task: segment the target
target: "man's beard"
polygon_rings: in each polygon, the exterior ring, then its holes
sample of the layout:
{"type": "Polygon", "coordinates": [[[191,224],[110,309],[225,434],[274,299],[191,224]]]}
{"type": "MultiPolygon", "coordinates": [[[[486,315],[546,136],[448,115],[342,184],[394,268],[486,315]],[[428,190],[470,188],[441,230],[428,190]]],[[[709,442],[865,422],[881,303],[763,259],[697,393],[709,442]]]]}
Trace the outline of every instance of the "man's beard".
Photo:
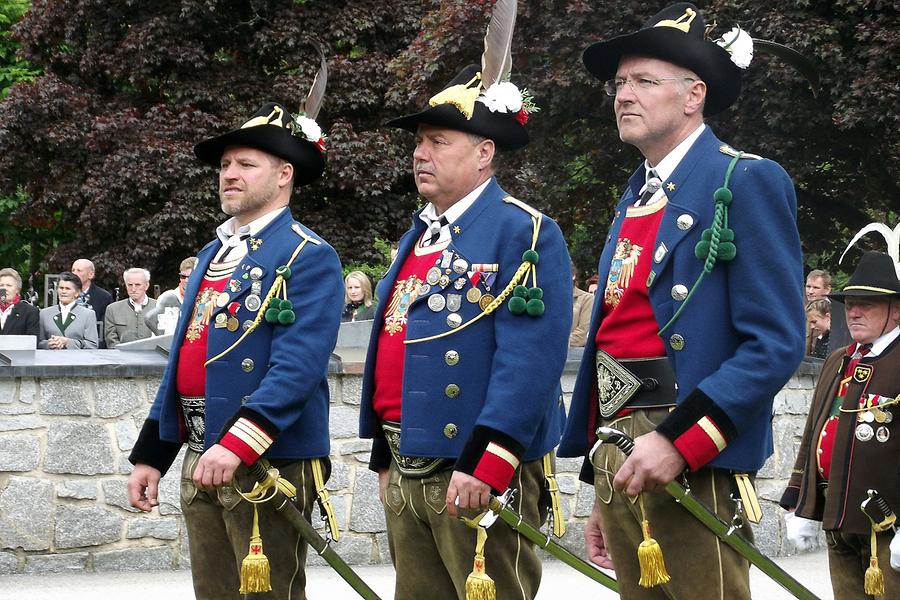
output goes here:
{"type": "Polygon", "coordinates": [[[277,186],[273,185],[269,187],[258,189],[254,192],[250,192],[244,191],[239,198],[226,199],[220,190],[220,203],[221,209],[226,215],[233,216],[237,216],[254,211],[270,203],[276,194],[277,186]]]}

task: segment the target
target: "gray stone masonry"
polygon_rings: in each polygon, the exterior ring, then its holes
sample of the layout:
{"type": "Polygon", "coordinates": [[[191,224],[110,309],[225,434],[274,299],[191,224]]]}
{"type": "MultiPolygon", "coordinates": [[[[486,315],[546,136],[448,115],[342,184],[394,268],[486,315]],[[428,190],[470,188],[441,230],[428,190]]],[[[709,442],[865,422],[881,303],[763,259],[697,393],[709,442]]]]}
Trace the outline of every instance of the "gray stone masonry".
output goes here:
{"type": "MultiPolygon", "coordinates": [[[[179,503],[180,456],[160,485],[160,508],[146,515],[128,507],[125,485],[130,466],[127,457],[159,386],[162,368],[118,374],[86,370],[85,376],[0,376],[0,574],[101,571],[188,569],[187,536],[181,517],[179,503]]],[[[350,564],[376,564],[390,562],[383,510],[377,499],[377,476],[366,468],[371,444],[356,437],[362,365],[346,361],[330,375],[331,402],[332,472],[327,488],[332,497],[342,536],[334,547],[350,564]]],[[[756,480],[764,511],[763,521],[755,530],[759,547],[768,555],[783,555],[793,551],[784,540],[783,511],[776,505],[793,465],[820,362],[806,361],[775,399],[775,452],[756,480]]],[[[578,481],[581,459],[559,459],[556,467],[568,529],[562,543],[583,556],[583,527],[593,504],[593,488],[578,481]]],[[[571,360],[562,381],[567,401],[573,387],[575,360],[571,360]]],[[[309,564],[321,564],[321,558],[310,552],[309,564]]],[[[313,510],[314,524],[322,531],[317,508],[313,510]]]]}

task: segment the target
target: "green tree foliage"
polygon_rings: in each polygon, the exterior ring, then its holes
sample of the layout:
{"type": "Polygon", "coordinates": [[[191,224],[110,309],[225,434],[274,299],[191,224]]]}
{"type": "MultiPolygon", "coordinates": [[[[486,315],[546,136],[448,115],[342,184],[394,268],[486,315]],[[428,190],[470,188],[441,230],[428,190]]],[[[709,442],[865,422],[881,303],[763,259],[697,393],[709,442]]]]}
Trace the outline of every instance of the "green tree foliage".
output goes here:
{"type": "MultiPolygon", "coordinates": [[[[220,220],[214,171],[194,159],[191,146],[203,137],[233,128],[268,99],[294,107],[305,94],[318,62],[303,38],[313,36],[321,41],[329,58],[329,90],[319,120],[329,133],[328,172],[320,182],[299,191],[293,203],[294,214],[335,244],[345,263],[385,264],[374,239],[397,240],[418,202],[410,174],[411,134],[381,127],[387,119],[417,109],[464,65],[478,61],[491,0],[303,0],[156,0],[38,0],[16,30],[26,60],[45,71],[33,83],[16,85],[0,109],[0,194],[22,189],[28,199],[15,215],[18,223],[44,228],[60,217],[74,237],[46,254],[47,269],[66,267],[76,255],[94,256],[103,282],[111,282],[125,266],[150,267],[159,283],[173,283],[178,260],[197,252],[220,220]]],[[[756,36],[788,44],[815,60],[823,80],[817,98],[795,71],[773,59],[759,57],[747,71],[740,103],[709,122],[719,136],[741,149],[776,159],[794,177],[798,192],[801,234],[810,263],[832,269],[849,231],[898,209],[898,47],[900,26],[896,4],[880,0],[712,0],[702,4],[708,22],[718,21],[716,36],[737,23],[756,36]]],[[[637,29],[663,2],[560,0],[520,1],[512,80],[529,89],[542,109],[528,124],[532,142],[524,151],[500,156],[500,178],[509,191],[558,219],[569,237],[580,269],[592,272],[619,192],[640,159],[636,150],[619,142],[609,100],[581,66],[580,53],[589,42],[637,29]]]]}

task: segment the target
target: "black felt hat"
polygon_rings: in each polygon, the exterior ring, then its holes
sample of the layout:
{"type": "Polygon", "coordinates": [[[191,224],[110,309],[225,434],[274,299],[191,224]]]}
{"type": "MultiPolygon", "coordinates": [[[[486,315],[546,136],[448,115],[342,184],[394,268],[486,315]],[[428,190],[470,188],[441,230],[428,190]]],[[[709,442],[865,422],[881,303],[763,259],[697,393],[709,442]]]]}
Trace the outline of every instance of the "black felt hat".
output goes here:
{"type": "Polygon", "coordinates": [[[722,46],[706,39],[706,29],[702,16],[697,8],[689,3],[678,3],[664,9],[655,15],[638,31],[593,44],[584,51],[582,59],[588,71],[602,82],[614,78],[621,58],[626,55],[646,56],[667,61],[691,70],[707,84],[707,92],[704,115],[713,115],[727,108],[737,100],[741,89],[741,69],[732,61],[731,56],[722,46]]]}
{"type": "MultiPolygon", "coordinates": [[[[474,100],[471,117],[467,117],[455,103],[443,102],[432,104],[441,94],[437,94],[426,107],[417,113],[397,118],[387,122],[387,126],[400,128],[415,133],[420,123],[449,128],[482,136],[493,140],[498,148],[506,150],[518,149],[527,145],[530,139],[524,125],[515,114],[508,112],[493,112],[482,102],[474,100]]],[[[477,65],[473,64],[466,67],[444,87],[444,91],[457,86],[465,86],[471,94],[473,99],[478,96],[481,82],[476,76],[480,70],[477,65]]]]}
{"type": "Polygon", "coordinates": [[[254,115],[239,128],[218,136],[200,142],[194,148],[195,155],[202,161],[218,168],[224,150],[229,146],[242,146],[255,148],[283,159],[294,166],[294,185],[299,186],[311,183],[320,177],[324,171],[325,165],[324,140],[309,141],[304,133],[293,121],[291,113],[281,104],[270,102],[261,107],[254,115]]]}
{"type": "Polygon", "coordinates": [[[859,262],[854,272],[841,292],[837,292],[827,295],[830,299],[843,302],[845,297],[868,297],[879,296],[883,297],[900,296],[900,286],[894,261],[888,254],[880,252],[870,251],[865,253],[859,262]]]}

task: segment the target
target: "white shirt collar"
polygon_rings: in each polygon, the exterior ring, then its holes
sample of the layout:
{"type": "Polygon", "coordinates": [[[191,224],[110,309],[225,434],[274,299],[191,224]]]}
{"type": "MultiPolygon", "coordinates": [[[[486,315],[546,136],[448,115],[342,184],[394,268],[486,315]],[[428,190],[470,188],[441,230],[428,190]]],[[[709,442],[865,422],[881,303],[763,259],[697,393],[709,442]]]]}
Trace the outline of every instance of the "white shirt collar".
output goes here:
{"type": "Polygon", "coordinates": [[[246,239],[241,241],[241,237],[256,236],[263,229],[278,217],[288,207],[286,206],[270,212],[239,228],[235,232],[236,222],[235,216],[230,218],[216,228],[216,234],[222,245],[213,261],[217,261],[225,249],[230,246],[234,248],[228,255],[228,262],[244,257],[248,253],[246,239]]]}
{"type": "Polygon", "coordinates": [[[71,311],[76,305],[78,301],[74,301],[66,305],[60,303],[58,304],[62,320],[65,321],[68,317],[68,315],[71,311]]]}
{"type": "Polygon", "coordinates": [[[128,302],[129,304],[135,312],[140,312],[140,308],[144,307],[148,304],[149,300],[149,296],[145,295],[143,300],[139,306],[135,304],[133,300],[128,296],[128,302]]]}
{"type": "MultiPolygon", "coordinates": [[[[453,224],[475,201],[481,194],[494,177],[485,181],[447,209],[442,215],[447,219],[448,224],[453,224]]],[[[419,216],[428,226],[435,219],[439,218],[435,206],[429,202],[421,212],[419,216]]],[[[449,225],[442,228],[441,237],[443,240],[444,234],[443,228],[447,230],[449,237],[449,225]]]]}
{"type": "Polygon", "coordinates": [[[216,234],[223,245],[227,243],[230,238],[235,235],[248,235],[255,236],[285,210],[288,208],[285,206],[270,212],[260,217],[246,225],[239,227],[235,232],[236,218],[232,217],[217,227],[216,234]]]}
{"type": "MultiPolygon", "coordinates": [[[[647,160],[644,161],[645,175],[645,182],[641,189],[641,194],[647,186],[646,182],[649,178],[650,169],[653,169],[656,173],[658,178],[663,182],[669,179],[674,171],[696,141],[706,128],[705,124],[701,123],[696,129],[666,155],[656,166],[652,167],[647,160]]],[[[664,193],[662,187],[654,195],[648,203],[652,203],[661,198],[664,193]]]]}
{"type": "Polygon", "coordinates": [[[900,326],[894,327],[894,329],[883,335],[873,342],[870,351],[867,356],[879,356],[900,334],[900,326]]]}

